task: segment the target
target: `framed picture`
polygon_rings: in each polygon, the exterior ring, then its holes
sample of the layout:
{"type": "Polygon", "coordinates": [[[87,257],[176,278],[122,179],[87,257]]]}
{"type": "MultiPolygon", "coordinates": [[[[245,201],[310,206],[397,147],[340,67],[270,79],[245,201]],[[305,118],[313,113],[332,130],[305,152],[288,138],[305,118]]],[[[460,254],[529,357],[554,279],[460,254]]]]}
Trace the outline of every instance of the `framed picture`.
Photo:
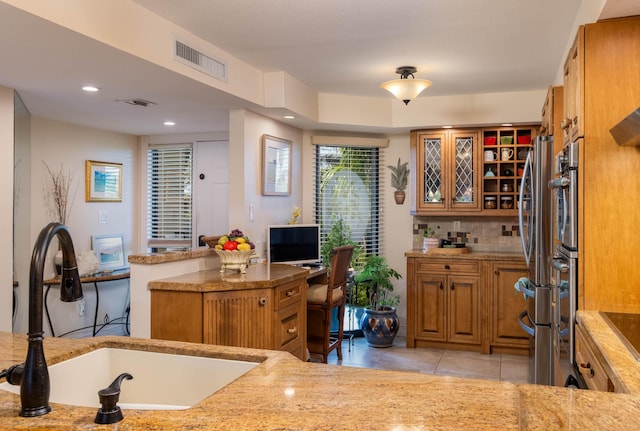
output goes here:
{"type": "Polygon", "coordinates": [[[289,195],[291,191],[291,162],[292,158],[291,149],[291,141],[286,140],[267,135],[263,135],[262,140],[262,157],[263,164],[262,181],[262,195],[289,195]]]}
{"type": "Polygon", "coordinates": [[[86,160],[86,202],[122,202],[122,163],[112,163],[86,160]]]}
{"type": "Polygon", "coordinates": [[[124,248],[123,235],[102,235],[100,236],[92,236],[92,249],[98,260],[99,264],[98,272],[109,270],[116,270],[126,268],[124,248]]]}

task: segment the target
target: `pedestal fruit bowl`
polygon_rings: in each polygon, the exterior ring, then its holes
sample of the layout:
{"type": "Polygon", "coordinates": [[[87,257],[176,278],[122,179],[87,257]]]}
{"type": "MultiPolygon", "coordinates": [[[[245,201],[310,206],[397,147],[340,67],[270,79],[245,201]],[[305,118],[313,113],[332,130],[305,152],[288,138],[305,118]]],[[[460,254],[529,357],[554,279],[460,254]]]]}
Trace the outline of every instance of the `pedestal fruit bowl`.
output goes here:
{"type": "Polygon", "coordinates": [[[246,273],[246,269],[249,264],[250,258],[254,252],[255,246],[243,232],[238,229],[233,229],[230,233],[219,237],[207,237],[203,238],[211,248],[213,248],[220,258],[222,264],[220,272],[224,273],[226,269],[238,271],[243,274],[246,273]]]}

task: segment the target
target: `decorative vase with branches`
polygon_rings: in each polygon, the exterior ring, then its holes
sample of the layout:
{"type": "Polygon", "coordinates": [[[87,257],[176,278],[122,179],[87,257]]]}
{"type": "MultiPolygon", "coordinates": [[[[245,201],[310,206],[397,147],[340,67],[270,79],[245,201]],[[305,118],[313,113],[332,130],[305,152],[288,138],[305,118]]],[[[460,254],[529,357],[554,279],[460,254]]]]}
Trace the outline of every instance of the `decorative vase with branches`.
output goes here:
{"type": "MultiPolygon", "coordinates": [[[[52,170],[47,163],[43,161],[48,174],[47,191],[46,195],[52,202],[52,208],[50,208],[50,213],[53,220],[61,223],[66,226],[73,201],[70,197],[70,193],[73,176],[69,170],[65,170],[61,163],[59,170],[52,170]]],[[[54,267],[57,274],[61,274],[62,270],[62,251],[59,249],[53,259],[54,267]]]]}
{"type": "Polygon", "coordinates": [[[48,196],[52,201],[53,206],[52,211],[54,220],[66,225],[68,220],[68,215],[73,202],[69,197],[73,176],[71,172],[65,169],[61,163],[60,169],[55,171],[51,169],[47,163],[43,161],[49,176],[48,179],[48,196]]]}

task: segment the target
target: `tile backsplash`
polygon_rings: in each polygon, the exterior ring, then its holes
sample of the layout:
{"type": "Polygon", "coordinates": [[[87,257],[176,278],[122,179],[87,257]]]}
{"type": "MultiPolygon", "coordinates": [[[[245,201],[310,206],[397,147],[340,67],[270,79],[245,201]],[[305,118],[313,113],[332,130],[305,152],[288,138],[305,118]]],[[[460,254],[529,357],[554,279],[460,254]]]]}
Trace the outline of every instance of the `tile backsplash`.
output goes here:
{"type": "Polygon", "coordinates": [[[464,243],[473,250],[478,251],[513,252],[518,252],[522,249],[519,231],[518,219],[514,217],[436,217],[418,216],[413,218],[413,249],[421,249],[424,229],[428,226],[435,231],[435,236],[441,239],[446,239],[454,243],[464,243]]]}

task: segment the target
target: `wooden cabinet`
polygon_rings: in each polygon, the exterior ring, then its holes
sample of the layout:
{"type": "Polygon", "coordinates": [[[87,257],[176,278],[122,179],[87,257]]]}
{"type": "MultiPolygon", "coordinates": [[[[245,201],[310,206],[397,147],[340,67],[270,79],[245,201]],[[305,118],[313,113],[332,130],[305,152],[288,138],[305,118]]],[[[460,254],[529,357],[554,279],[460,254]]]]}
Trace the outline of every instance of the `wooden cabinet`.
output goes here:
{"type": "Polygon", "coordinates": [[[523,295],[515,291],[514,285],[519,278],[528,276],[528,267],[523,263],[508,261],[493,261],[488,264],[488,277],[490,313],[490,348],[492,352],[510,352],[510,349],[529,349],[530,337],[523,331],[518,322],[518,316],[520,312],[526,309],[527,305],[523,295]]]}
{"type": "Polygon", "coordinates": [[[561,125],[564,117],[564,86],[549,86],[547,94],[541,112],[541,125],[538,131],[538,134],[544,136],[554,136],[555,155],[563,145],[562,129],[561,125]]]}
{"type": "Polygon", "coordinates": [[[442,130],[440,131],[411,131],[411,147],[410,168],[414,175],[415,181],[411,181],[411,213],[415,215],[436,214],[444,215],[454,213],[480,211],[480,187],[479,180],[480,164],[479,145],[479,130],[442,130]]]}
{"type": "Polygon", "coordinates": [[[579,28],[572,46],[565,61],[564,68],[563,84],[564,88],[564,117],[561,123],[561,127],[563,131],[563,142],[568,143],[584,136],[584,29],[584,25],[579,28]]]}
{"type": "Polygon", "coordinates": [[[575,354],[576,363],[578,370],[588,387],[593,390],[611,392],[615,392],[615,388],[611,380],[606,373],[603,367],[594,353],[588,342],[589,336],[578,323],[576,326],[575,354]]]}
{"type": "Polygon", "coordinates": [[[480,343],[480,269],[477,261],[435,259],[425,258],[408,258],[408,267],[407,300],[408,304],[407,335],[407,347],[428,346],[436,347],[445,344],[461,348],[470,347],[478,351],[480,343]]]}
{"type": "Polygon", "coordinates": [[[582,101],[582,107],[576,110],[584,115],[583,121],[578,121],[582,128],[584,138],[580,141],[578,178],[578,296],[578,308],[584,310],[604,310],[616,312],[640,312],[638,249],[637,240],[603,241],[603,233],[613,232],[616,236],[632,238],[640,223],[640,174],[640,152],[637,147],[620,147],[610,134],[610,129],[640,105],[640,16],[626,18],[606,20],[581,27],[576,38],[577,44],[568,59],[582,56],[583,73],[579,74],[581,84],[572,99],[582,101]]]}
{"type": "Polygon", "coordinates": [[[287,351],[303,359],[306,354],[306,282],[305,277],[271,287],[259,288],[241,288],[232,290],[197,292],[165,290],[151,290],[151,337],[170,340],[287,351]]]}
{"type": "Polygon", "coordinates": [[[528,270],[523,258],[504,257],[486,258],[432,256],[418,252],[407,252],[407,347],[429,347],[479,351],[485,353],[529,354],[531,339],[518,323],[518,315],[527,308],[523,296],[515,291],[514,284],[520,277],[527,276],[528,270]]]}
{"type": "Polygon", "coordinates": [[[482,186],[483,215],[517,215],[517,205],[520,183],[527,155],[532,145],[532,140],[535,136],[536,132],[534,127],[513,128],[484,128],[482,132],[483,138],[483,182],[482,186]]]}

